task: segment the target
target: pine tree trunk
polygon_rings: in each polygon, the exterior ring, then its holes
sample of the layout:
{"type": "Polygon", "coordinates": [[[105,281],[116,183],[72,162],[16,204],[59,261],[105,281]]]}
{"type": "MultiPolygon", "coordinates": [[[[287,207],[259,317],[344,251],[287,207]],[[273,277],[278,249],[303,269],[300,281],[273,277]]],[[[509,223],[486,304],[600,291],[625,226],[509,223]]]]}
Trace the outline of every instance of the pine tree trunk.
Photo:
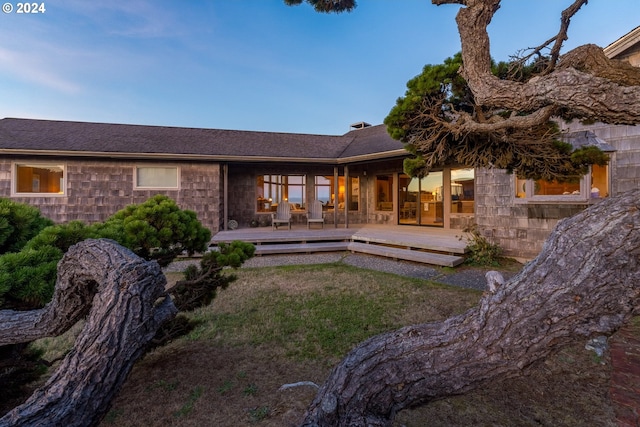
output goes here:
{"type": "Polygon", "coordinates": [[[371,338],[354,349],[333,371],[308,409],[303,426],[390,426],[396,413],[402,409],[426,404],[436,399],[467,392],[495,379],[521,375],[524,368],[579,337],[587,337],[594,334],[610,334],[622,325],[640,305],[640,189],[626,194],[605,200],[575,216],[561,221],[546,242],[540,255],[494,293],[485,293],[477,307],[461,315],[440,322],[407,327],[371,338]]]}
{"type": "Polygon", "coordinates": [[[143,355],[148,343],[162,323],[175,316],[177,311],[164,289],[166,280],[157,263],[145,261],[115,242],[103,239],[84,241],[72,247],[59,263],[56,288],[53,300],[45,308],[28,312],[0,311],[0,345],[31,341],[40,337],[57,335],[86,316],[85,326],[76,340],[75,346],[44,386],[39,389],[22,405],[14,409],[0,419],[0,426],[95,426],[107,412],[111,401],[127,377],[135,361],[143,355]]]}

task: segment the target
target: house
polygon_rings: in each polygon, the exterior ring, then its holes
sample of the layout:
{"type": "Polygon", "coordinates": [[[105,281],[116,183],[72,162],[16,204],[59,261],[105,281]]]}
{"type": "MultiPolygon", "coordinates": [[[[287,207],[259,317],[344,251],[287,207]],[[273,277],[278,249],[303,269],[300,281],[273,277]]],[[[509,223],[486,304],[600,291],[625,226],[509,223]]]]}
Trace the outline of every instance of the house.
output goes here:
{"type": "MultiPolygon", "coordinates": [[[[563,124],[566,140],[576,145],[597,144],[611,155],[609,165],[595,168],[571,186],[549,182],[520,180],[502,170],[447,167],[433,171],[424,178],[412,178],[402,173],[402,162],[408,155],[401,143],[390,138],[384,125],[372,126],[363,122],[354,124],[349,132],[342,135],[319,135],[74,122],[6,118],[0,121],[0,196],[37,206],[45,216],[57,222],[80,220],[89,223],[102,221],[129,204],[141,203],[159,192],[173,198],[181,208],[195,211],[200,221],[214,233],[232,226],[266,225],[280,203],[290,203],[294,222],[304,223],[307,205],[314,200],[322,201],[326,224],[345,228],[352,224],[394,224],[461,229],[475,222],[489,239],[502,247],[507,255],[528,260],[535,257],[556,223],[602,199],[640,185],[640,127],[626,126],[563,124]]],[[[614,58],[623,58],[634,64],[640,64],[640,31],[639,27],[606,48],[605,53],[614,58]]]]}
{"type": "Polygon", "coordinates": [[[307,204],[314,199],[322,201],[327,224],[346,226],[350,223],[413,224],[457,228],[473,216],[473,169],[448,169],[436,172],[423,180],[412,179],[402,173],[402,161],[408,154],[401,143],[390,138],[385,127],[358,123],[346,134],[337,136],[89,123],[6,118],[0,121],[0,196],[35,205],[48,217],[57,222],[80,220],[89,223],[103,220],[127,205],[142,202],[158,192],[175,199],[182,208],[194,210],[202,223],[214,232],[226,228],[230,219],[245,227],[253,222],[266,223],[279,203],[291,203],[294,220],[303,222],[307,204]]]}

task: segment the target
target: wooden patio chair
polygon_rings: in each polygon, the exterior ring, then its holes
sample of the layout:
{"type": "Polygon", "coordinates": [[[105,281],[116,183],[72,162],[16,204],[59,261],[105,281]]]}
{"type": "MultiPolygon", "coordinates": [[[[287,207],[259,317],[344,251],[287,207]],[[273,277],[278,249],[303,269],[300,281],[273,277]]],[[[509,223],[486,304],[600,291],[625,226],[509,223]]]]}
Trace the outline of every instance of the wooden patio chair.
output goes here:
{"type": "Polygon", "coordinates": [[[310,205],[307,214],[307,225],[309,229],[312,223],[320,223],[324,228],[324,216],[322,203],[318,200],[314,200],[310,205]]]}
{"type": "Polygon", "coordinates": [[[291,218],[292,220],[291,209],[289,203],[284,202],[278,204],[276,212],[272,212],[272,230],[277,230],[278,225],[287,224],[290,231],[291,228],[291,218]]]}

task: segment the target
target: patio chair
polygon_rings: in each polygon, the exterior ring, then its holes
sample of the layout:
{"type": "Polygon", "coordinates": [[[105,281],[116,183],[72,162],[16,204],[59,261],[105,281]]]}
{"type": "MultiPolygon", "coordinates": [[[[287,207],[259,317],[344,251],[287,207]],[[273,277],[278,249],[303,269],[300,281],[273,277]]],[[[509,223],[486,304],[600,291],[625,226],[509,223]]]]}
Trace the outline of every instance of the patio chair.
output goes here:
{"type": "Polygon", "coordinates": [[[278,225],[287,224],[290,231],[291,228],[291,220],[292,218],[291,213],[291,209],[289,203],[279,203],[275,212],[272,213],[272,230],[277,230],[278,225]]]}
{"type": "Polygon", "coordinates": [[[318,200],[314,200],[310,205],[307,214],[307,225],[309,229],[311,224],[312,223],[320,223],[324,228],[324,216],[322,203],[318,200]]]}

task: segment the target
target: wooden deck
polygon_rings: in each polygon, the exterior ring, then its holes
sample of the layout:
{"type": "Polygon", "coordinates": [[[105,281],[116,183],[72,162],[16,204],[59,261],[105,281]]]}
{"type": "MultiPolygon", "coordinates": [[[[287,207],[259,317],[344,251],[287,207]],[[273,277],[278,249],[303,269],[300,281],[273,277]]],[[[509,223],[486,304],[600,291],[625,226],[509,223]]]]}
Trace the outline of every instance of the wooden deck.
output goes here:
{"type": "Polygon", "coordinates": [[[401,259],[435,265],[454,267],[463,263],[466,243],[459,237],[463,234],[461,230],[448,230],[428,227],[376,225],[352,225],[348,228],[336,228],[331,225],[320,228],[309,229],[305,226],[294,226],[290,229],[274,230],[270,228],[249,228],[218,232],[212,239],[212,245],[237,240],[249,242],[256,245],[256,255],[292,253],[302,253],[348,251],[364,253],[396,259],[401,259]]]}

